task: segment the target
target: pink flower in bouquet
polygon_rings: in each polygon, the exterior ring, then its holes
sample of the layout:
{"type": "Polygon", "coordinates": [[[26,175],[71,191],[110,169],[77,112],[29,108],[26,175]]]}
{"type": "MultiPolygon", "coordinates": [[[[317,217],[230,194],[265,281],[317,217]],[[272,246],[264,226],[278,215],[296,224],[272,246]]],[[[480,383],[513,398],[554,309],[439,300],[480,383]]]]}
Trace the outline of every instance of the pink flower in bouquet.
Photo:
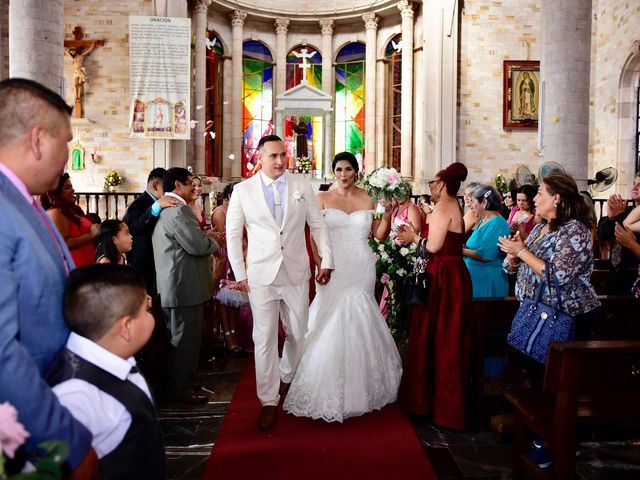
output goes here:
{"type": "Polygon", "coordinates": [[[383,273],[380,280],[382,284],[384,284],[388,283],[391,278],[389,274],[385,273],[383,273]]]}
{"type": "Polygon", "coordinates": [[[17,419],[17,411],[13,406],[6,402],[0,405],[0,450],[4,452],[9,458],[13,458],[16,450],[24,443],[29,434],[24,428],[22,424],[17,419]]]}

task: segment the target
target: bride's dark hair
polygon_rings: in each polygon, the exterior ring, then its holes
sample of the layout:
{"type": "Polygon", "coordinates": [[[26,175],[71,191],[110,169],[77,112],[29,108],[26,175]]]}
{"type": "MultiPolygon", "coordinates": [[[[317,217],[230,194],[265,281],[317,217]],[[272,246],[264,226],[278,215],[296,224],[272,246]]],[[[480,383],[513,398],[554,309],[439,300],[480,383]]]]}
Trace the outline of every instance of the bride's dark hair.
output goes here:
{"type": "Polygon", "coordinates": [[[336,164],[340,161],[348,161],[357,174],[359,171],[359,166],[356,157],[352,153],[348,152],[343,152],[336,154],[332,163],[332,172],[335,172],[336,164]]]}
{"type": "Polygon", "coordinates": [[[467,178],[467,169],[465,165],[459,162],[454,162],[444,169],[437,173],[437,177],[445,184],[448,194],[452,196],[456,195],[462,182],[467,178]]]}

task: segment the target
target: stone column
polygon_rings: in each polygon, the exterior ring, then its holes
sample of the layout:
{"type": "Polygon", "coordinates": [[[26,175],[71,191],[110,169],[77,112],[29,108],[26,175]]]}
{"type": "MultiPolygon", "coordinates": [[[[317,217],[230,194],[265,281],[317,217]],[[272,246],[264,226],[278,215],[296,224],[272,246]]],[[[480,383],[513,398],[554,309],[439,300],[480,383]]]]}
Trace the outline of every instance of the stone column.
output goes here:
{"type": "MultiPolygon", "coordinates": [[[[334,85],[333,55],[333,33],[335,23],[333,19],[321,19],[319,21],[322,37],[322,91],[333,97],[335,84],[334,85]]],[[[324,163],[323,168],[324,174],[324,178],[330,178],[331,172],[331,162],[334,155],[335,145],[333,115],[329,112],[323,116],[324,138],[324,143],[323,147],[324,157],[324,163]]]]}
{"type": "Polygon", "coordinates": [[[286,68],[287,46],[287,34],[290,21],[289,19],[281,18],[276,18],[274,22],[276,33],[276,50],[275,54],[276,58],[276,70],[275,81],[274,104],[277,96],[286,90],[286,68]]]}
{"type": "Polygon", "coordinates": [[[206,44],[205,46],[207,23],[207,11],[212,0],[197,0],[195,4],[194,15],[195,55],[195,81],[194,102],[196,106],[202,106],[202,108],[194,108],[194,115],[196,123],[194,134],[195,136],[194,143],[195,147],[194,156],[194,172],[204,174],[205,170],[205,139],[204,137],[206,117],[206,108],[204,108],[206,94],[206,44]]]}
{"type": "Polygon", "coordinates": [[[413,76],[414,14],[411,2],[407,0],[402,0],[397,4],[401,12],[402,22],[401,26],[402,40],[402,63],[401,80],[402,84],[401,107],[401,174],[404,176],[412,176],[412,164],[413,150],[412,146],[413,134],[413,76]]]}
{"type": "Polygon", "coordinates": [[[232,33],[232,73],[231,77],[232,89],[232,132],[231,137],[232,141],[231,152],[235,157],[231,162],[231,176],[236,179],[241,177],[241,151],[242,133],[241,128],[242,124],[241,120],[242,104],[242,71],[243,61],[242,57],[243,53],[243,28],[244,22],[247,16],[247,12],[240,10],[234,10],[231,15],[232,33]]]}
{"type": "MultiPolygon", "coordinates": [[[[542,0],[542,44],[541,73],[544,84],[544,104],[542,108],[542,149],[545,161],[554,161],[563,165],[568,173],[576,178],[584,179],[588,177],[589,105],[592,0],[566,0],[559,2],[552,0],[542,0]]],[[[582,189],[587,186],[579,181],[578,187],[582,189]]]]}
{"type": "Polygon", "coordinates": [[[365,173],[369,173],[376,167],[376,147],[375,143],[376,137],[375,131],[376,97],[376,57],[378,17],[373,13],[369,12],[362,15],[362,18],[365,24],[366,36],[365,89],[365,153],[363,169],[365,173]]]}
{"type": "Polygon", "coordinates": [[[332,40],[334,27],[334,20],[330,19],[321,19],[319,21],[322,37],[322,90],[329,95],[333,95],[334,86],[333,81],[333,70],[332,66],[333,62],[333,44],[332,40]]]}
{"type": "Polygon", "coordinates": [[[427,180],[431,178],[440,170],[456,160],[457,114],[458,30],[458,0],[434,0],[423,3],[422,17],[423,25],[423,60],[416,76],[416,90],[422,88],[424,99],[421,157],[416,157],[419,162],[416,167],[420,172],[414,170],[414,174],[422,179],[414,184],[414,192],[428,192],[427,180]]]}
{"type": "MultiPolygon", "coordinates": [[[[9,77],[22,77],[38,81],[65,98],[63,73],[64,59],[64,0],[12,0],[9,4],[9,77]]],[[[73,84],[69,87],[73,89],[73,84]]]]}

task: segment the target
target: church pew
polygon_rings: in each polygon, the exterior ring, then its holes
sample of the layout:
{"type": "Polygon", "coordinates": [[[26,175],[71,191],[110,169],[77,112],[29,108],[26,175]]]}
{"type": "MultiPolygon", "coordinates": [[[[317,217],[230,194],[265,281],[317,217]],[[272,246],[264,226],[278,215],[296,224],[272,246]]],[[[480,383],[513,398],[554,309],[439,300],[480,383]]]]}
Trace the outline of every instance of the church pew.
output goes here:
{"type": "Polygon", "coordinates": [[[563,479],[574,478],[576,465],[577,425],[582,424],[611,426],[624,425],[640,425],[640,361],[640,340],[626,341],[598,341],[553,343],[549,351],[542,390],[507,391],[505,395],[515,408],[514,429],[514,449],[513,470],[514,478],[520,478],[525,471],[536,478],[563,479]],[[527,458],[529,431],[541,438],[548,444],[553,463],[549,469],[543,470],[527,458]]]}
{"type": "MultiPolygon", "coordinates": [[[[485,372],[485,357],[503,357],[511,349],[506,342],[506,338],[510,330],[512,320],[520,305],[518,298],[511,297],[475,299],[473,303],[472,312],[470,319],[471,345],[470,391],[471,395],[469,408],[472,418],[478,420],[484,392],[485,372]]],[[[637,313],[640,302],[630,295],[599,295],[603,313],[599,322],[594,327],[593,340],[631,339],[640,339],[640,317],[637,313]]]]}

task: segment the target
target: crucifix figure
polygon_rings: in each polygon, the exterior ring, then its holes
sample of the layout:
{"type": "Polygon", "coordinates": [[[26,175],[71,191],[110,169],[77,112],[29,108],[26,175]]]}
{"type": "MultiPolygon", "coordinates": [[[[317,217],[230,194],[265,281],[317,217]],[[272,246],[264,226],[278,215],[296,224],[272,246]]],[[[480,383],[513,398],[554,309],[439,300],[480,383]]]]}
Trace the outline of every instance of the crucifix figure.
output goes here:
{"type": "Polygon", "coordinates": [[[73,31],[74,36],[74,40],[68,40],[64,42],[65,53],[72,58],[74,66],[74,73],[73,71],[75,93],[74,106],[74,116],[81,119],[83,115],[82,100],[84,93],[84,84],[87,80],[87,73],[84,64],[85,58],[94,50],[96,46],[104,46],[104,40],[82,40],[83,35],[81,27],[77,26],[73,31]]]}
{"type": "Polygon", "coordinates": [[[307,59],[312,58],[316,54],[316,50],[310,53],[309,54],[307,48],[303,48],[299,51],[302,53],[292,52],[298,58],[302,58],[302,64],[298,65],[298,68],[302,68],[303,73],[302,83],[307,83],[307,71],[311,68],[311,64],[307,62],[307,59]]]}

